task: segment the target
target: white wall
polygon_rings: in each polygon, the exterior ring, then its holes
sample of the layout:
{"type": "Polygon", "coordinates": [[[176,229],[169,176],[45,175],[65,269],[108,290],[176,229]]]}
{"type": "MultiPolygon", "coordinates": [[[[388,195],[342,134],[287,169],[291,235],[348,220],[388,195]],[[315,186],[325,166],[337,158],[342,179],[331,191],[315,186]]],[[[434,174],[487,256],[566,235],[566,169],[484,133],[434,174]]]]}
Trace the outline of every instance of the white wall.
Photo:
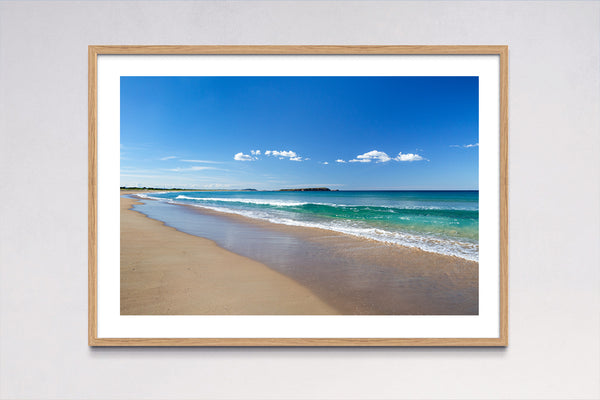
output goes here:
{"type": "Polygon", "coordinates": [[[0,2],[0,315],[0,398],[68,399],[321,398],[599,399],[600,395],[600,63],[600,2],[505,2],[501,1],[415,2],[350,2],[334,1],[279,2],[147,1],[120,2],[0,2]],[[509,44],[510,54],[510,346],[506,349],[446,348],[320,349],[87,348],[87,44],[509,44]]]}

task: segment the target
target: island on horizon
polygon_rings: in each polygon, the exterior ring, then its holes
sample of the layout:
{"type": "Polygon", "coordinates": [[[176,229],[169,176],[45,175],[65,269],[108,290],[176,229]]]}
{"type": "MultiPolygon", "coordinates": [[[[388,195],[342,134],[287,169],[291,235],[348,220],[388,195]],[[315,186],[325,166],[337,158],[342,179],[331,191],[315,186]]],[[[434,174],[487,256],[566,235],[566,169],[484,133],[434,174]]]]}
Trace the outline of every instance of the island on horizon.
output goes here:
{"type": "MultiPolygon", "coordinates": [[[[318,188],[302,188],[282,189],[278,190],[281,191],[298,191],[302,192],[307,191],[333,191],[326,187],[320,187],[318,188]]],[[[332,190],[334,191],[336,191],[337,190],[332,190]]]]}

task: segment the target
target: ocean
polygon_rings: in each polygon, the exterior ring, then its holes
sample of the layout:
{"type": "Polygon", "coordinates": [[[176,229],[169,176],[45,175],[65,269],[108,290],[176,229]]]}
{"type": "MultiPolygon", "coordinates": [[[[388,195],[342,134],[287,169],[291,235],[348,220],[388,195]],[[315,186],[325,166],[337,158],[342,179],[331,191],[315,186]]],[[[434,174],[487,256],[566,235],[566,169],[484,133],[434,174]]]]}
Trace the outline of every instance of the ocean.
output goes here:
{"type": "Polygon", "coordinates": [[[320,192],[274,191],[217,191],[213,192],[183,191],[173,191],[136,195],[141,198],[156,200],[162,203],[188,205],[225,213],[236,214],[255,219],[285,225],[319,228],[386,243],[421,249],[427,252],[459,257],[467,260],[478,261],[479,247],[478,241],[479,223],[478,191],[324,191],[320,192]]]}

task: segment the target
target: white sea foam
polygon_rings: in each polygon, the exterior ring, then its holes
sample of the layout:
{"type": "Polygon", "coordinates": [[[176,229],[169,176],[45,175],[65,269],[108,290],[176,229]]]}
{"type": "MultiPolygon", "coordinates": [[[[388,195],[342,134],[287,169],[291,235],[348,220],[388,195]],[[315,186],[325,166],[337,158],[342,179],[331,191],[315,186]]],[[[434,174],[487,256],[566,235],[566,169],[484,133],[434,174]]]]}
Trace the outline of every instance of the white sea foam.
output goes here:
{"type": "MultiPolygon", "coordinates": [[[[135,194],[134,197],[136,197],[144,199],[158,200],[161,201],[166,199],[152,196],[145,194],[135,194]]],[[[161,193],[156,193],[159,194],[161,193]]]]}
{"type": "Polygon", "coordinates": [[[478,261],[479,247],[477,243],[468,242],[425,235],[419,235],[403,232],[392,232],[387,230],[354,225],[349,221],[345,220],[324,222],[310,221],[302,221],[275,215],[267,210],[256,209],[252,210],[231,208],[224,206],[201,204],[191,204],[176,200],[196,200],[208,202],[232,202],[278,206],[297,206],[307,204],[317,204],[335,206],[345,206],[333,204],[299,202],[279,200],[228,198],[200,198],[178,195],[175,199],[161,198],[138,193],[139,198],[163,201],[170,204],[191,205],[195,207],[202,208],[224,213],[234,214],[278,224],[324,229],[381,242],[419,249],[425,251],[440,254],[459,257],[467,260],[478,261]]]}
{"type": "Polygon", "coordinates": [[[193,200],[197,201],[216,202],[230,202],[252,204],[266,205],[277,206],[299,206],[309,204],[308,202],[302,202],[279,200],[256,199],[236,198],[205,198],[191,197],[183,195],[178,195],[175,199],[193,200]]]}
{"type": "Polygon", "coordinates": [[[283,207],[290,206],[288,207],[307,205],[319,205],[335,207],[368,207],[389,209],[424,210],[454,210],[477,211],[469,208],[454,207],[450,208],[444,208],[437,206],[416,206],[410,205],[398,206],[367,204],[344,204],[317,202],[302,202],[287,200],[259,199],[237,198],[225,198],[203,197],[194,197],[183,195],[178,195],[175,199],[185,200],[189,200],[207,202],[222,202],[233,203],[250,204],[265,205],[283,207]]]}
{"type": "Polygon", "coordinates": [[[319,228],[386,243],[399,245],[418,249],[429,252],[451,256],[454,256],[473,261],[478,261],[479,246],[475,243],[463,242],[455,240],[445,239],[429,236],[423,236],[401,232],[392,232],[380,229],[353,226],[343,221],[336,221],[328,223],[301,221],[287,218],[275,217],[265,212],[234,209],[219,207],[195,204],[195,207],[208,209],[219,212],[239,215],[255,219],[263,220],[277,224],[315,228],[319,228]]]}

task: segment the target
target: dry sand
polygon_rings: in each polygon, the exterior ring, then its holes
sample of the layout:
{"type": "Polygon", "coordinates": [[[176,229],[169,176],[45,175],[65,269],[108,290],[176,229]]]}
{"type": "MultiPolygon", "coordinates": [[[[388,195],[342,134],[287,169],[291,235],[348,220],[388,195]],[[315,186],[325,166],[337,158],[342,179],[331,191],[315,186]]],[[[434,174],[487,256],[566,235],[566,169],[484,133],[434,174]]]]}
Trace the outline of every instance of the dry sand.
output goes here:
{"type": "Polygon", "coordinates": [[[223,249],[210,240],[186,234],[130,209],[134,203],[135,199],[121,198],[121,285],[120,308],[122,315],[274,315],[290,314],[299,315],[340,314],[337,310],[320,300],[313,292],[291,279],[258,262],[223,249]]]}

